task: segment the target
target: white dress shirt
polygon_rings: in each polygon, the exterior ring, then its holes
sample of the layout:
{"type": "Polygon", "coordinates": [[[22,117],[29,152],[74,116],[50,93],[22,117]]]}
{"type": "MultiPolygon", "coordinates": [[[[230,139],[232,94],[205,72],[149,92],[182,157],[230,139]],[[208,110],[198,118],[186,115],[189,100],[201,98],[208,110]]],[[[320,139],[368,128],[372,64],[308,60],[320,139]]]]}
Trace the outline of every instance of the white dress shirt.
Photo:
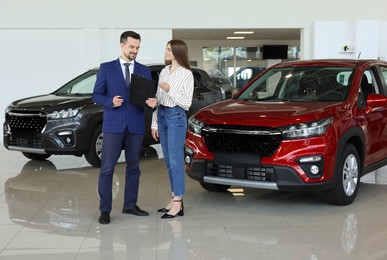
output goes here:
{"type": "MultiPolygon", "coordinates": [[[[124,60],[120,57],[119,58],[120,62],[122,71],[123,72],[124,80],[126,76],[125,75],[125,67],[124,63],[128,63],[128,62],[124,60]]],[[[130,75],[133,74],[134,66],[134,61],[131,61],[129,66],[129,71],[130,75]]]]}
{"type": "MultiPolygon", "coordinates": [[[[159,84],[162,82],[166,82],[171,86],[168,92],[164,90],[159,87],[157,88],[156,97],[158,104],[166,107],[170,107],[179,106],[185,110],[188,110],[192,103],[192,99],[194,86],[194,80],[193,75],[191,71],[183,67],[179,67],[171,73],[170,72],[171,65],[167,65],[160,73],[159,80],[159,84]]],[[[152,123],[151,129],[157,129],[157,109],[153,112],[152,123]]]]}

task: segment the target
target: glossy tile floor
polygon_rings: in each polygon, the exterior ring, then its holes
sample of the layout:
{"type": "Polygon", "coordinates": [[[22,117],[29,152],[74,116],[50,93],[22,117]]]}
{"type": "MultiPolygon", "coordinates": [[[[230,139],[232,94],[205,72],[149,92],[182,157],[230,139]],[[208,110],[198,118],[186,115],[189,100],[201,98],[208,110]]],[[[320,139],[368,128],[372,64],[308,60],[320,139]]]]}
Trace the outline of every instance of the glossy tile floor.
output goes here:
{"type": "Polygon", "coordinates": [[[169,220],[161,220],[157,209],[164,206],[169,199],[168,182],[163,160],[153,157],[144,158],[141,162],[142,172],[139,201],[138,205],[151,213],[147,218],[121,214],[124,163],[117,164],[114,188],[114,201],[111,224],[101,226],[97,221],[99,214],[96,186],[99,169],[90,167],[83,157],[63,156],[53,156],[48,161],[40,162],[29,161],[19,153],[5,150],[1,144],[0,153],[0,259],[37,259],[41,260],[82,259],[132,259],[137,260],[170,259],[174,260],[191,259],[199,260],[216,259],[228,260],[267,259],[387,259],[387,167],[363,178],[358,197],[352,205],[342,207],[326,204],[314,193],[283,192],[236,188],[226,193],[211,193],[202,189],[198,183],[187,178],[187,194],[185,198],[185,216],[169,220]]]}

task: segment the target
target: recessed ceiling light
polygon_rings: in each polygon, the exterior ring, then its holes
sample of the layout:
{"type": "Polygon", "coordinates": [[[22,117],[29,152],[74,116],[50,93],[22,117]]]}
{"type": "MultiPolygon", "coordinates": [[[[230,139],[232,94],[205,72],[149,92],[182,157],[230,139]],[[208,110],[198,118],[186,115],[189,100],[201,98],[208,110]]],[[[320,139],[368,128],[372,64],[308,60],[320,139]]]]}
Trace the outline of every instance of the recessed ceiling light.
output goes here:
{"type": "Polygon", "coordinates": [[[229,36],[225,39],[231,40],[244,39],[246,38],[243,36],[229,36]]]}
{"type": "Polygon", "coordinates": [[[254,34],[254,31],[235,31],[234,34],[254,34]]]}

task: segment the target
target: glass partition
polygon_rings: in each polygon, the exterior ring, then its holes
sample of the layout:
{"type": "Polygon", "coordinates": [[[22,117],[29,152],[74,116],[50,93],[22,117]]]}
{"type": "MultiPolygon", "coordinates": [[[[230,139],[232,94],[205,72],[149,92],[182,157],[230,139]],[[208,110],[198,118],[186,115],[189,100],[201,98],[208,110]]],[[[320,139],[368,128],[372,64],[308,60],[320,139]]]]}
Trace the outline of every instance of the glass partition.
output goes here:
{"type": "MultiPolygon", "coordinates": [[[[203,47],[203,60],[204,70],[216,81],[232,85],[233,92],[235,92],[245,85],[254,77],[260,73],[266,68],[267,60],[263,59],[262,46],[255,47],[203,47]]],[[[298,59],[299,46],[288,46],[287,59],[285,60],[294,60],[298,59]]]]}

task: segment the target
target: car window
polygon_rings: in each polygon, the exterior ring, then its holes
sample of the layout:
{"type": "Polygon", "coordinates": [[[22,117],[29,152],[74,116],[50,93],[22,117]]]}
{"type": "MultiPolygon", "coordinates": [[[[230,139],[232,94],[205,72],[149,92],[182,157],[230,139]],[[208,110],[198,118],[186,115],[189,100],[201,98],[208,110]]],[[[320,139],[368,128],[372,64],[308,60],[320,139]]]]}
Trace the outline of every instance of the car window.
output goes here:
{"type": "Polygon", "coordinates": [[[248,69],[243,70],[241,73],[236,75],[237,82],[238,81],[245,81],[247,83],[248,80],[251,79],[252,75],[252,71],[253,72],[251,68],[246,68],[248,69]]]}
{"type": "Polygon", "coordinates": [[[297,67],[299,68],[273,69],[265,73],[249,86],[237,99],[248,99],[258,101],[271,100],[284,100],[296,102],[304,102],[313,101],[315,102],[342,101],[346,99],[348,95],[350,86],[349,79],[353,69],[346,67],[297,67]]]}
{"type": "Polygon", "coordinates": [[[90,71],[86,73],[85,73],[71,81],[66,84],[54,93],[60,95],[73,95],[86,94],[88,95],[93,93],[93,91],[95,84],[97,75],[97,71],[90,71]]]}
{"type": "Polygon", "coordinates": [[[376,81],[374,79],[374,75],[372,71],[373,70],[366,70],[363,76],[361,81],[361,85],[360,89],[363,94],[364,101],[365,100],[366,100],[368,95],[372,93],[381,93],[376,85],[376,81]]]}
{"type": "Polygon", "coordinates": [[[153,80],[155,85],[154,86],[154,90],[156,94],[159,78],[159,76],[160,72],[158,71],[152,71],[151,74],[151,76],[153,80]]]}
{"type": "Polygon", "coordinates": [[[235,77],[235,86],[239,89],[240,89],[246,85],[249,81],[260,73],[266,68],[262,66],[258,66],[256,67],[243,67],[240,69],[234,74],[229,77],[230,82],[234,82],[234,75],[235,77]]]}
{"type": "Polygon", "coordinates": [[[386,87],[387,85],[387,67],[381,67],[381,74],[382,80],[384,80],[386,87]]]}
{"type": "Polygon", "coordinates": [[[215,84],[211,79],[207,73],[205,71],[195,68],[196,69],[192,69],[192,71],[194,79],[194,88],[205,88],[210,91],[217,91],[218,89],[215,84]]]}
{"type": "Polygon", "coordinates": [[[70,93],[85,94],[89,94],[93,92],[93,90],[96,80],[96,75],[93,75],[89,77],[73,85],[73,86],[70,93]]]}
{"type": "Polygon", "coordinates": [[[196,89],[202,87],[204,85],[202,81],[201,76],[197,71],[192,71],[194,80],[194,88],[196,89]]]}

